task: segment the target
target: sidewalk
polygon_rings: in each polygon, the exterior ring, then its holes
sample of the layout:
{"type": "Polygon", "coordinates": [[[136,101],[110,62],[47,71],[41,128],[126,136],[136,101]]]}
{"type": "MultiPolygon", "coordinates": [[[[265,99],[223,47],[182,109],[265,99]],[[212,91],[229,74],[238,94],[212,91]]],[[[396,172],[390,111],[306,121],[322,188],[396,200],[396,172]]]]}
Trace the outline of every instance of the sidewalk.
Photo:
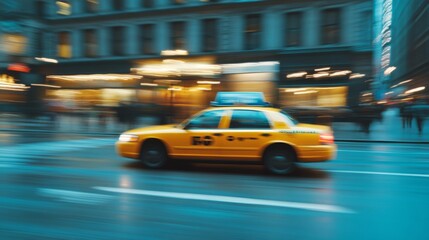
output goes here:
{"type": "Polygon", "coordinates": [[[158,124],[158,120],[154,117],[139,117],[135,124],[131,125],[119,123],[114,117],[107,117],[104,125],[100,124],[98,119],[94,116],[84,117],[77,115],[57,115],[55,120],[53,121],[47,117],[41,117],[33,119],[27,119],[18,114],[0,114],[0,131],[6,131],[47,132],[70,133],[92,134],[96,135],[101,134],[118,135],[124,131],[133,128],[153,125],[158,124]]]}
{"type": "MultiPolygon", "coordinates": [[[[49,118],[26,119],[19,115],[13,114],[0,114],[0,131],[51,132],[89,134],[98,135],[102,134],[113,135],[118,135],[122,132],[131,128],[147,126],[158,124],[158,120],[154,117],[140,117],[135,125],[129,126],[125,124],[118,123],[115,118],[111,117],[107,118],[104,126],[100,125],[96,117],[82,117],[75,115],[59,115],[53,123],[49,118]]],[[[429,118],[425,120],[422,134],[418,133],[415,119],[413,119],[412,128],[403,128],[398,109],[388,109],[383,114],[383,120],[380,122],[376,122],[371,125],[369,134],[362,132],[357,124],[348,122],[334,122],[332,125],[334,132],[336,141],[361,141],[394,142],[429,143],[429,118]]]]}
{"type": "Polygon", "coordinates": [[[423,124],[423,132],[419,134],[415,118],[413,119],[411,128],[403,128],[402,119],[399,115],[399,109],[395,108],[391,108],[382,113],[383,116],[382,121],[375,122],[371,125],[369,133],[364,133],[357,124],[346,122],[334,122],[332,127],[334,131],[336,140],[365,141],[378,141],[401,142],[429,143],[429,118],[426,118],[423,124]]]}

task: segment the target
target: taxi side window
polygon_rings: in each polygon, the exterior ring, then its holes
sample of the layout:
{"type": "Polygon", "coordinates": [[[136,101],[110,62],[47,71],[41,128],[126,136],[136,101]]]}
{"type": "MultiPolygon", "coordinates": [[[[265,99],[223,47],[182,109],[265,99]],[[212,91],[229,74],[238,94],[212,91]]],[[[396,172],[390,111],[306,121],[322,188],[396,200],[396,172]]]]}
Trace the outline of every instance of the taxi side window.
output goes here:
{"type": "Polygon", "coordinates": [[[263,112],[250,110],[234,110],[232,114],[232,115],[229,128],[232,129],[267,129],[271,128],[268,120],[266,116],[263,112]]]}
{"type": "Polygon", "coordinates": [[[186,126],[186,129],[214,129],[218,128],[220,120],[224,114],[225,110],[216,110],[214,111],[209,111],[205,112],[189,121],[186,126]]]}

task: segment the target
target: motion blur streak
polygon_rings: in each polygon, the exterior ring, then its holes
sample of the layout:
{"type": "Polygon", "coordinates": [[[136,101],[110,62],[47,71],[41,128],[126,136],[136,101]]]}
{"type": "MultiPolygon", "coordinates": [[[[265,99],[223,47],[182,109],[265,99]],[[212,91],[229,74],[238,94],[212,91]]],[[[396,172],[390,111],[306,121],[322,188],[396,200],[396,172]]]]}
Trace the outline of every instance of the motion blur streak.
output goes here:
{"type": "Polygon", "coordinates": [[[411,177],[421,177],[428,178],[429,176],[429,175],[425,174],[413,174],[403,173],[385,172],[376,172],[358,171],[353,171],[335,170],[331,170],[328,172],[337,173],[346,173],[363,174],[382,175],[396,176],[411,177]]]}
{"type": "Polygon", "coordinates": [[[91,204],[91,205],[103,203],[113,197],[110,197],[112,196],[91,193],[87,193],[74,191],[65,190],[53,189],[41,188],[43,189],[39,189],[39,193],[43,196],[57,198],[61,201],[74,203],[87,204],[91,204]]]}
{"type": "Polygon", "coordinates": [[[234,197],[215,195],[195,194],[187,193],[169,192],[153,191],[147,190],[129,189],[121,188],[99,187],[94,187],[95,189],[105,191],[121,193],[143,195],[160,197],[184,199],[193,200],[212,201],[217,202],[232,203],[253,205],[270,206],[274,207],[293,208],[314,211],[337,213],[346,213],[350,214],[355,212],[354,211],[341,207],[332,205],[318,204],[305,203],[291,202],[270,200],[258,199],[245,198],[239,197],[234,197]]]}

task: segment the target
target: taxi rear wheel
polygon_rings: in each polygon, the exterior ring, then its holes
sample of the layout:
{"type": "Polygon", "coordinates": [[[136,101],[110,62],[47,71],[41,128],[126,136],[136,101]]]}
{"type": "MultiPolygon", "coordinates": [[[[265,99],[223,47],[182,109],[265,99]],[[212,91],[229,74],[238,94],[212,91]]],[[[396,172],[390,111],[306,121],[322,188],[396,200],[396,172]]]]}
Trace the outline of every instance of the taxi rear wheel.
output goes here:
{"type": "Polygon", "coordinates": [[[295,153],[291,147],[284,145],[273,145],[266,150],[263,157],[264,167],[271,173],[282,175],[286,175],[292,173],[296,168],[295,161],[296,163],[296,157],[295,153]]]}
{"type": "Polygon", "coordinates": [[[161,142],[153,140],[148,140],[150,141],[145,142],[142,147],[141,150],[140,158],[142,162],[145,166],[149,168],[156,169],[162,168],[166,166],[168,161],[168,157],[167,152],[165,146],[161,142]]]}

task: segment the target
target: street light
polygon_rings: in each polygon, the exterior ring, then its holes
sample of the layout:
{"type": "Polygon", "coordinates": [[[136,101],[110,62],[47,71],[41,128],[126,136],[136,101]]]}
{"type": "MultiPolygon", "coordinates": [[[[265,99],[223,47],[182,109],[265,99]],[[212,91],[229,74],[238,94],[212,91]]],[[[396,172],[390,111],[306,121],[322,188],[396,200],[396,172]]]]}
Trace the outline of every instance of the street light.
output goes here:
{"type": "Polygon", "coordinates": [[[384,75],[387,76],[389,76],[392,72],[396,70],[396,67],[392,66],[390,67],[389,67],[384,71],[384,75]]]}

